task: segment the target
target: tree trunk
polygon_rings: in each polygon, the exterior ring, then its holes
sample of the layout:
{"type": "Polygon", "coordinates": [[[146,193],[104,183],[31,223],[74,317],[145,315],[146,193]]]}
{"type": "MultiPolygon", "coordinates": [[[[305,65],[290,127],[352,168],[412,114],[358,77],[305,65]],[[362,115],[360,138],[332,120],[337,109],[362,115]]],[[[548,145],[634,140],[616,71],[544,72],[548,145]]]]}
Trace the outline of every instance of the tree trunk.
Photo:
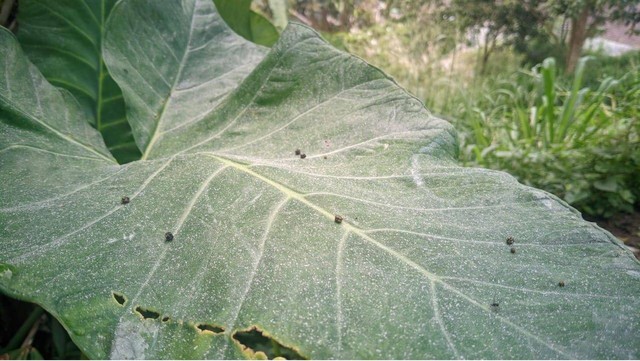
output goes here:
{"type": "Polygon", "coordinates": [[[573,73],[579,58],[586,39],[587,31],[587,24],[589,17],[589,6],[585,6],[578,15],[578,17],[571,20],[571,27],[569,43],[569,48],[566,59],[566,73],[568,74],[573,73]]]}
{"type": "Polygon", "coordinates": [[[349,31],[351,27],[351,20],[353,12],[353,5],[351,0],[341,1],[339,11],[339,21],[341,29],[345,31],[349,31]]]}
{"type": "Polygon", "coordinates": [[[496,46],[498,34],[497,32],[493,37],[489,31],[485,37],[485,43],[483,49],[483,54],[481,60],[481,66],[480,73],[484,75],[486,73],[488,61],[491,54],[494,50],[496,46]]]}

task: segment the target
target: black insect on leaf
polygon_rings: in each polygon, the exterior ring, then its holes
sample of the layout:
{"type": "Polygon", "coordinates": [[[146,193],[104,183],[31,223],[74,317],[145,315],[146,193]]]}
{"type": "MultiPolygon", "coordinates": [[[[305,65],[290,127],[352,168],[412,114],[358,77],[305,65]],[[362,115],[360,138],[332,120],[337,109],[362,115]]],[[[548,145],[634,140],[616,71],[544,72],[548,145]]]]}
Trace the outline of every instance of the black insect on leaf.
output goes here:
{"type": "Polygon", "coordinates": [[[495,312],[497,312],[499,309],[499,305],[500,305],[498,301],[497,302],[494,295],[494,297],[493,301],[490,305],[491,310],[495,312]]]}

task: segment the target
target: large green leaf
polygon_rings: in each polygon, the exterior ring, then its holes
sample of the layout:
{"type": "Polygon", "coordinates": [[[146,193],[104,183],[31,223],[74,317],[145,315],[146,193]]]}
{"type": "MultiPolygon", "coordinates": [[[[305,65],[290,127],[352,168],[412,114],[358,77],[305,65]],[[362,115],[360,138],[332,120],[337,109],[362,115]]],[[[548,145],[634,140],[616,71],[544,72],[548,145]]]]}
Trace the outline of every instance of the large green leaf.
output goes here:
{"type": "Polygon", "coordinates": [[[101,53],[101,47],[105,21],[116,0],[21,0],[19,15],[20,26],[18,36],[20,43],[32,62],[36,65],[50,83],[68,90],[75,96],[88,114],[88,119],[102,134],[109,149],[118,161],[126,163],[140,158],[140,152],[135,143],[125,115],[125,108],[121,91],[106,70],[101,53]]]}
{"type": "Polygon", "coordinates": [[[134,132],[145,150],[145,159],[124,165],[115,164],[71,97],[49,85],[27,61],[11,34],[1,30],[0,87],[0,213],[3,231],[0,237],[0,290],[13,296],[37,302],[57,316],[86,354],[96,358],[239,358],[265,347],[249,340],[253,326],[276,343],[271,354],[317,358],[639,358],[640,265],[621,243],[549,194],[521,185],[505,173],[456,166],[456,137],[449,124],[434,117],[379,70],[330,46],[304,25],[291,24],[268,54],[229,32],[207,1],[164,2],[133,0],[117,4],[106,28],[105,57],[108,67],[123,90],[134,132]],[[509,236],[515,238],[514,251],[505,242],[509,236]],[[293,154],[297,148],[307,155],[304,159],[293,154]]]}
{"type": "Polygon", "coordinates": [[[126,98],[129,109],[127,116],[131,123],[136,141],[143,154],[142,158],[146,159],[157,141],[166,139],[179,129],[202,121],[247,75],[265,55],[266,48],[252,44],[234,33],[215,12],[211,0],[200,0],[187,2],[171,1],[151,4],[147,1],[125,2],[115,7],[108,26],[113,30],[106,35],[104,56],[108,62],[110,73],[119,83],[126,98]]]}

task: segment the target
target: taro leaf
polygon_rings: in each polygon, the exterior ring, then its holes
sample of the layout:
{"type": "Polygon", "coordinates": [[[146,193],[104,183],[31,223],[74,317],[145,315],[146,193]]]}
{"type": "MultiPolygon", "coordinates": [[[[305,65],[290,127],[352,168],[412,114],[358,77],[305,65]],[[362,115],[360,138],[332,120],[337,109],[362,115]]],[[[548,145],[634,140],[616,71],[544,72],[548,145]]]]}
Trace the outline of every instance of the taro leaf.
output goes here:
{"type": "Polygon", "coordinates": [[[19,16],[20,27],[18,35],[22,48],[51,84],[67,89],[76,97],[87,114],[86,119],[101,132],[110,151],[119,162],[124,163],[139,159],[141,154],[135,143],[125,115],[125,107],[121,91],[106,70],[101,53],[101,47],[105,21],[116,0],[21,0],[19,16]]]}
{"type": "Polygon", "coordinates": [[[125,96],[129,110],[127,116],[131,123],[137,144],[143,152],[142,159],[146,159],[157,140],[171,137],[172,133],[191,124],[200,122],[210,114],[229,92],[233,90],[263,58],[268,49],[250,43],[234,33],[216,13],[210,0],[181,2],[177,1],[156,2],[144,1],[123,2],[114,8],[108,26],[111,30],[105,37],[105,56],[111,74],[119,83],[125,96]]]}
{"type": "MultiPolygon", "coordinates": [[[[181,14],[167,2],[134,0],[118,3],[107,26],[106,62],[123,90],[135,130],[151,139],[146,159],[119,166],[107,157],[96,132],[84,124],[77,106],[60,90],[51,87],[27,61],[9,32],[1,31],[0,92],[0,213],[1,217],[0,289],[10,295],[39,303],[59,319],[85,353],[94,358],[238,358],[252,355],[247,346],[271,356],[322,358],[639,358],[640,265],[620,242],[547,193],[521,185],[505,173],[457,166],[454,155],[457,147],[451,125],[430,115],[418,102],[377,69],[330,46],[308,27],[291,23],[272,50],[235,89],[216,101],[194,101],[175,92],[198,78],[192,75],[210,68],[222,72],[221,62],[229,53],[231,63],[256,56],[255,49],[236,39],[204,2],[185,1],[181,14]],[[158,75],[141,69],[160,68],[175,86],[165,89],[158,75]],[[164,110],[155,125],[151,116],[158,100],[164,110]],[[182,59],[175,69],[167,46],[182,59]],[[224,51],[202,50],[208,46],[223,47],[224,51]],[[504,242],[510,235],[516,239],[511,247],[504,242]],[[297,148],[307,156],[303,159],[293,154],[297,148]],[[221,34],[202,44],[213,31],[221,34]],[[160,46],[154,32],[167,42],[160,46]]],[[[203,72],[203,93],[228,85],[223,73],[217,79],[203,72]]],[[[190,87],[193,96],[206,97],[190,87]]]]}

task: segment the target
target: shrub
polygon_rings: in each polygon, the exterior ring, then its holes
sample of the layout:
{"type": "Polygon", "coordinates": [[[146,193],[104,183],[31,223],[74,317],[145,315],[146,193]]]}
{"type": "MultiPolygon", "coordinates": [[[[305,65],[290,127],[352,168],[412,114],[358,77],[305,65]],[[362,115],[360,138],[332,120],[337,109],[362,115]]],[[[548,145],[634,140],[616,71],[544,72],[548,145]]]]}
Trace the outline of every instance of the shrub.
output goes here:
{"type": "Polygon", "coordinates": [[[637,68],[618,79],[606,77],[593,89],[582,86],[589,58],[582,58],[569,87],[565,86],[566,80],[557,78],[557,68],[554,60],[550,57],[530,72],[522,72],[503,79],[484,81],[480,86],[482,96],[472,95],[476,100],[460,102],[461,108],[452,108],[458,129],[464,129],[461,139],[462,158],[469,164],[508,171],[526,184],[552,192],[589,215],[607,217],[621,211],[631,212],[640,198],[637,182],[640,166],[638,150],[640,124],[638,120],[639,87],[637,68]]]}

